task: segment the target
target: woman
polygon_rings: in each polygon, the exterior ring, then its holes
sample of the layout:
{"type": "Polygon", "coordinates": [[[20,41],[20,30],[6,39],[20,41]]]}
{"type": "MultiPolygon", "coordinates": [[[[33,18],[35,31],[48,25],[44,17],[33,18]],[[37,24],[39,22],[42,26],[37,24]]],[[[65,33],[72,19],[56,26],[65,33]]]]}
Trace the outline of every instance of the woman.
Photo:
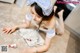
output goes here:
{"type": "MultiPolygon", "coordinates": [[[[50,46],[52,37],[56,36],[55,35],[55,33],[62,35],[64,33],[64,29],[63,18],[63,14],[64,10],[62,10],[58,13],[59,17],[59,24],[57,20],[56,22],[56,19],[54,15],[55,12],[57,8],[55,5],[54,8],[51,12],[50,14],[43,13],[43,11],[46,12],[44,11],[46,10],[42,10],[42,8],[37,2],[32,4],[31,5],[31,14],[32,18],[28,17],[28,15],[26,15],[26,20],[23,24],[14,26],[15,27],[10,28],[8,27],[3,29],[5,33],[8,33],[6,34],[11,33],[12,33],[18,29],[21,28],[29,28],[32,24],[31,25],[31,20],[34,20],[36,22],[35,26],[36,26],[38,30],[42,30],[45,31],[46,34],[45,41],[44,45],[36,47],[24,49],[21,53],[38,53],[43,52],[48,50],[50,46]],[[44,26],[43,24],[44,22],[44,26]],[[47,29],[47,33],[46,31],[47,29]],[[46,28],[46,26],[47,26],[47,27],[46,28]]],[[[48,12],[49,12],[49,11],[48,10],[48,12]]]]}

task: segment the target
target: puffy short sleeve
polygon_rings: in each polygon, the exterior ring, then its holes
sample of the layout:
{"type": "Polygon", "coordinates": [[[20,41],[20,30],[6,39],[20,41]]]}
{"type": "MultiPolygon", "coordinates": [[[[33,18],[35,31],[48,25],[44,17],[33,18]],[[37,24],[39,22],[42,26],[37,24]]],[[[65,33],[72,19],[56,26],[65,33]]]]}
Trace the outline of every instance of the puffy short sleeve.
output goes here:
{"type": "Polygon", "coordinates": [[[26,14],[26,19],[27,21],[31,21],[32,19],[32,15],[30,14],[26,14]]]}
{"type": "Polygon", "coordinates": [[[49,29],[46,33],[46,37],[51,38],[55,36],[55,29],[49,29]]]}

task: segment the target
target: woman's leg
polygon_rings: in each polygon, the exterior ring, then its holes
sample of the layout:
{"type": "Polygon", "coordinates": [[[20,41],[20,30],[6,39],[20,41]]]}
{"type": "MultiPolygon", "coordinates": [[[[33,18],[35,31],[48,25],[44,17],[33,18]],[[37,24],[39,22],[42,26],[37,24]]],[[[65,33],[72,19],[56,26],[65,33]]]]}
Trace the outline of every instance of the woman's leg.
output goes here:
{"type": "Polygon", "coordinates": [[[63,14],[64,10],[60,10],[62,11],[58,12],[59,19],[59,23],[58,21],[59,25],[57,30],[58,34],[61,34],[61,36],[64,32],[64,25],[63,18],[63,14]]]}

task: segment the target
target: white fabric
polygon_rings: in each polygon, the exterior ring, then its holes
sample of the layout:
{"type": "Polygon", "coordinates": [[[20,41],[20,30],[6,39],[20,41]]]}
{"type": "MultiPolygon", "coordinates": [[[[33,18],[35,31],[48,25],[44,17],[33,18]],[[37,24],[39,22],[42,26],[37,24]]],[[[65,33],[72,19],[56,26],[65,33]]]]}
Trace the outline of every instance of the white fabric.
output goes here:
{"type": "Polygon", "coordinates": [[[50,0],[27,0],[27,5],[30,5],[34,3],[35,2],[42,8],[43,12],[44,15],[49,16],[51,14],[53,7],[53,5],[52,5],[50,0]]]}
{"type": "Polygon", "coordinates": [[[55,29],[49,29],[46,33],[46,37],[51,38],[55,36],[55,29]]]}
{"type": "Polygon", "coordinates": [[[22,36],[29,46],[30,46],[43,45],[44,44],[44,40],[41,36],[36,30],[32,29],[23,29],[23,28],[19,30],[20,32],[20,36],[22,36]],[[30,42],[30,40],[31,40],[31,41],[30,42]]]}
{"type": "Polygon", "coordinates": [[[36,20],[35,22],[31,14],[29,13],[27,13],[26,16],[26,20],[24,21],[31,21],[31,22],[34,26],[38,27],[38,23],[37,25],[36,20]]]}
{"type": "Polygon", "coordinates": [[[29,13],[26,14],[26,19],[27,21],[31,21],[33,18],[31,14],[29,13]]]}

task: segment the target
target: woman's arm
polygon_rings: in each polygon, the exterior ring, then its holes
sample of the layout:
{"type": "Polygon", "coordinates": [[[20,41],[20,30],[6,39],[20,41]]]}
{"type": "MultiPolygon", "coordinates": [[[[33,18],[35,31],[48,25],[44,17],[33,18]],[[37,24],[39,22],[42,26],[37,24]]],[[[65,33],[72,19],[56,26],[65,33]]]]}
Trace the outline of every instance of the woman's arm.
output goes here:
{"type": "Polygon", "coordinates": [[[20,28],[25,28],[29,27],[30,23],[29,22],[25,22],[25,23],[18,25],[16,25],[12,27],[7,27],[3,28],[4,33],[5,33],[9,34],[10,32],[10,34],[14,32],[20,28]]]}
{"type": "Polygon", "coordinates": [[[46,37],[45,40],[45,44],[41,46],[28,48],[23,50],[21,53],[28,53],[26,52],[31,53],[39,53],[48,51],[49,48],[51,43],[51,38],[46,37]]]}
{"type": "Polygon", "coordinates": [[[26,28],[30,26],[30,21],[26,20],[26,21],[19,25],[16,25],[12,27],[7,27],[3,28],[4,33],[5,33],[9,34],[10,32],[10,34],[21,28],[26,28]]]}
{"type": "Polygon", "coordinates": [[[48,50],[50,46],[51,42],[51,38],[46,37],[45,40],[45,44],[43,46],[37,47],[37,52],[43,52],[48,50]]]}
{"type": "Polygon", "coordinates": [[[24,22],[22,24],[14,26],[19,29],[20,28],[28,28],[30,26],[30,22],[28,21],[26,21],[24,22]]]}

